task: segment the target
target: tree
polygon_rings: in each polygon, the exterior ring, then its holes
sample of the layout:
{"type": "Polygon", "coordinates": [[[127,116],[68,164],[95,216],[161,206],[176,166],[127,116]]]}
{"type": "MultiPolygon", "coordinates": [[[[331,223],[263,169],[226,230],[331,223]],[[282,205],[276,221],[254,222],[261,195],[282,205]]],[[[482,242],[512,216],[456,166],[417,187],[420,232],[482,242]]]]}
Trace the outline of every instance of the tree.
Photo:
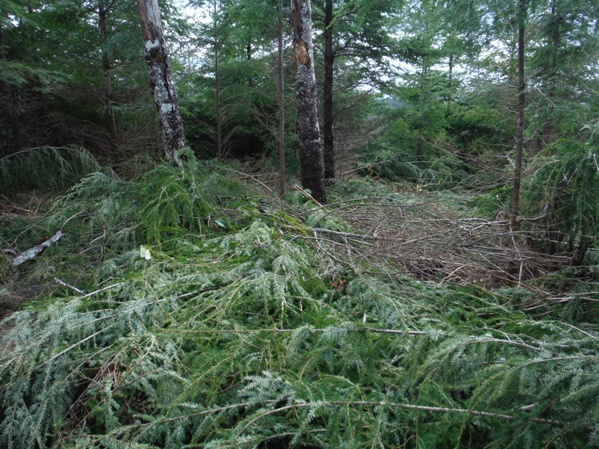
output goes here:
{"type": "MultiPolygon", "coordinates": [[[[534,11],[535,0],[486,0],[481,2],[481,13],[489,15],[492,20],[486,21],[489,28],[485,30],[488,34],[489,46],[495,46],[490,42],[497,42],[507,37],[510,43],[502,42],[505,47],[514,48],[513,40],[515,35],[515,46],[516,58],[510,55],[507,67],[501,67],[507,75],[507,82],[513,84],[516,77],[517,92],[516,127],[515,139],[516,145],[513,167],[512,189],[510,215],[510,227],[514,232],[518,229],[520,209],[520,193],[522,181],[522,174],[525,133],[526,109],[526,76],[525,72],[526,44],[525,40],[530,11],[534,11]],[[514,62],[516,67],[515,77],[513,69],[514,62]]],[[[496,59],[492,63],[502,65],[504,61],[498,62],[498,57],[491,52],[490,60],[496,59]]]]}
{"type": "MultiPolygon", "coordinates": [[[[4,137],[3,134],[7,132],[6,141],[8,148],[13,147],[14,141],[16,137],[18,127],[16,118],[17,116],[14,102],[13,89],[11,83],[7,80],[1,79],[4,77],[0,77],[0,97],[5,105],[7,120],[9,125],[7,130],[3,130],[0,136],[4,137]]],[[[5,18],[5,12],[0,8],[0,67],[6,68],[6,56],[4,36],[5,18]]],[[[3,144],[0,144],[0,149],[2,149],[3,144]]]]}
{"type": "Polygon", "coordinates": [[[243,158],[261,156],[276,148],[277,71],[276,66],[276,54],[272,51],[277,39],[277,8],[274,0],[194,0],[193,4],[204,19],[197,22],[193,44],[207,50],[195,59],[196,67],[185,75],[188,83],[185,87],[186,97],[183,106],[184,114],[195,117],[189,124],[193,129],[188,131],[190,142],[201,142],[203,154],[217,156],[219,145],[223,156],[243,158]],[[215,86],[217,78],[219,87],[215,94],[215,86]],[[218,49],[218,62],[216,55],[218,49]]]}
{"type": "Polygon", "coordinates": [[[514,165],[514,175],[512,197],[511,217],[510,224],[512,230],[516,230],[519,213],[521,180],[522,176],[522,171],[524,140],[525,114],[526,101],[525,58],[525,33],[527,14],[527,0],[518,0],[518,9],[517,13],[518,27],[518,111],[516,143],[516,153],[514,165]]]}
{"type": "MultiPolygon", "coordinates": [[[[389,54],[390,43],[392,39],[388,31],[387,22],[398,7],[398,2],[383,0],[345,0],[341,1],[327,0],[322,0],[317,3],[322,8],[321,19],[323,26],[324,80],[323,85],[323,139],[324,147],[323,151],[325,178],[330,179],[335,177],[335,106],[336,102],[335,75],[337,60],[343,57],[360,61],[349,70],[355,71],[357,66],[363,70],[361,82],[377,71],[380,73],[382,56],[389,54]]],[[[373,80],[368,80],[372,86],[373,80]]]]}
{"type": "Polygon", "coordinates": [[[78,56],[77,48],[70,45],[69,35],[85,27],[76,15],[66,13],[72,13],[71,5],[59,5],[55,7],[40,2],[2,1],[0,5],[0,123],[0,135],[2,152],[12,153],[24,146],[53,143],[51,133],[56,133],[58,127],[52,127],[44,120],[47,116],[46,111],[59,102],[54,102],[49,108],[42,99],[50,92],[55,95],[61,90],[68,75],[61,57],[67,51],[57,50],[62,47],[71,49],[71,61],[76,61],[78,56]],[[55,33],[48,33],[47,28],[55,25],[59,20],[68,31],[57,28],[55,33]],[[47,50],[51,48],[55,50],[53,54],[47,50]],[[62,41],[62,45],[55,45],[62,41]]]}
{"type": "Polygon", "coordinates": [[[294,58],[296,66],[296,95],[298,120],[297,126],[300,148],[301,177],[303,187],[309,189],[316,200],[321,203],[326,203],[326,195],[324,185],[324,170],[318,119],[316,84],[314,65],[310,0],[292,0],[291,22],[293,30],[293,36],[294,58]]]}
{"type": "Polygon", "coordinates": [[[222,136],[221,125],[222,119],[221,96],[220,75],[219,65],[220,35],[219,29],[220,25],[220,15],[222,14],[219,7],[221,6],[217,0],[212,0],[210,5],[212,9],[210,15],[212,23],[213,54],[214,60],[214,83],[216,106],[215,104],[216,120],[216,138],[217,158],[218,162],[222,162],[222,136]]]}
{"type": "MultiPolygon", "coordinates": [[[[88,0],[59,2],[47,0],[16,0],[0,2],[0,19],[5,46],[3,56],[0,60],[0,81],[10,88],[1,93],[0,110],[0,122],[12,125],[0,127],[0,138],[3,142],[3,150],[11,152],[30,147],[78,145],[101,157],[124,159],[138,152],[147,152],[152,143],[160,139],[160,130],[155,122],[147,93],[147,69],[139,54],[142,39],[139,30],[139,11],[135,2],[88,0]],[[115,131],[118,125],[119,153],[114,152],[115,131]],[[7,101],[7,94],[13,101],[7,101]]],[[[163,18],[174,24],[167,15],[163,18]]]]}
{"type": "Polygon", "coordinates": [[[460,27],[449,23],[457,13],[446,6],[441,6],[434,0],[408,1],[406,8],[397,15],[398,22],[401,26],[401,35],[396,44],[396,54],[403,62],[402,73],[395,88],[388,91],[402,103],[397,111],[395,128],[403,121],[405,127],[400,140],[396,145],[404,159],[408,158],[419,170],[423,169],[441,154],[454,151],[449,136],[453,99],[461,79],[453,73],[454,64],[461,60],[466,51],[459,37],[460,27]]]}
{"type": "Polygon", "coordinates": [[[596,19],[599,7],[596,3],[588,0],[544,0],[530,12],[530,28],[535,34],[529,38],[527,72],[529,87],[527,91],[527,111],[529,123],[526,130],[531,142],[530,153],[536,170],[524,185],[521,203],[522,215],[535,215],[544,207],[543,220],[537,225],[543,232],[542,238],[532,243],[538,248],[549,253],[569,257],[573,264],[579,265],[584,262],[592,241],[596,239],[597,202],[589,196],[596,194],[597,167],[591,167],[591,160],[597,159],[596,132],[597,103],[591,99],[597,91],[597,62],[599,58],[596,19]]]}
{"type": "Polygon", "coordinates": [[[339,110],[339,93],[344,90],[343,79],[344,71],[338,61],[343,58],[349,61],[347,73],[352,73],[349,78],[353,81],[351,89],[355,88],[355,83],[366,83],[371,88],[382,81],[381,74],[385,71],[381,63],[383,56],[390,54],[392,38],[389,32],[388,23],[402,2],[383,0],[372,1],[368,0],[318,0],[314,2],[319,8],[319,13],[316,17],[317,21],[322,23],[323,83],[323,151],[325,178],[330,179],[335,177],[336,170],[335,165],[336,161],[335,148],[338,143],[335,133],[336,114],[339,110]]]}
{"type": "Polygon", "coordinates": [[[595,90],[591,84],[593,79],[594,63],[597,59],[598,35],[594,29],[599,7],[589,0],[544,0],[531,18],[536,33],[529,46],[528,81],[530,85],[527,108],[531,110],[529,123],[534,133],[535,152],[541,151],[555,140],[566,135],[578,134],[589,118],[588,98],[595,90]]]}
{"type": "Polygon", "coordinates": [[[283,0],[279,0],[278,9],[278,55],[277,59],[278,75],[278,97],[277,95],[279,110],[279,136],[278,140],[279,160],[279,189],[281,197],[285,192],[285,162],[284,145],[285,123],[284,85],[284,71],[283,48],[283,0]]]}
{"type": "Polygon", "coordinates": [[[335,177],[334,137],[333,98],[334,62],[335,54],[333,46],[333,0],[325,0],[324,29],[324,75],[323,98],[323,126],[324,150],[323,154],[324,160],[324,175],[327,180],[335,177]]]}
{"type": "Polygon", "coordinates": [[[150,74],[150,84],[153,90],[155,102],[158,113],[159,121],[163,136],[164,150],[168,161],[181,166],[181,161],[177,151],[185,146],[185,135],[169,59],[165,43],[157,0],[137,0],[144,41],[145,55],[150,74]]]}
{"type": "MultiPolygon", "coordinates": [[[[116,151],[118,147],[116,126],[114,112],[112,105],[113,99],[113,93],[111,79],[111,68],[108,53],[105,48],[102,53],[102,64],[104,79],[104,93],[107,118],[107,125],[110,141],[111,150],[116,151]]],[[[102,45],[106,45],[107,39],[107,28],[106,19],[116,0],[112,0],[108,5],[104,5],[104,0],[98,0],[98,14],[101,38],[102,45]]]]}

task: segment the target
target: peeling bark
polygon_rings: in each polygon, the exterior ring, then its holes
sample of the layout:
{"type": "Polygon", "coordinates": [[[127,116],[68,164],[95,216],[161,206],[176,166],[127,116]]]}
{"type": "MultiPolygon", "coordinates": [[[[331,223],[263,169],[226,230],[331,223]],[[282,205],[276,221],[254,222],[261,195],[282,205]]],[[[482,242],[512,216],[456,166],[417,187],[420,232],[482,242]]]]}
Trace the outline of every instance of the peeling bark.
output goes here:
{"type": "Polygon", "coordinates": [[[310,189],[312,195],[319,203],[326,204],[326,195],[324,185],[324,168],[318,120],[316,86],[313,58],[312,31],[310,0],[292,0],[292,8],[291,21],[293,29],[293,41],[296,70],[296,94],[298,117],[298,122],[297,126],[300,145],[300,158],[302,186],[306,189],[310,189]]]}
{"type": "Polygon", "coordinates": [[[137,0],[143,34],[146,60],[150,74],[150,82],[153,92],[163,137],[165,154],[168,161],[177,165],[181,165],[181,161],[176,151],[185,146],[185,135],[169,59],[163,35],[159,9],[157,0],[137,0]]]}

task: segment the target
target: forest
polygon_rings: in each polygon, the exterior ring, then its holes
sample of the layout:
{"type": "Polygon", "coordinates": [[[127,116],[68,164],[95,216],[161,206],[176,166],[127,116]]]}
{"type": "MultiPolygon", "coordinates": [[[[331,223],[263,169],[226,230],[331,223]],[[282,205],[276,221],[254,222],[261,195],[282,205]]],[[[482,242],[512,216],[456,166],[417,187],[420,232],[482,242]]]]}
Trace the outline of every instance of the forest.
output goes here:
{"type": "Polygon", "coordinates": [[[31,0],[0,0],[0,449],[262,449],[599,448],[599,3],[594,0],[31,0]]]}

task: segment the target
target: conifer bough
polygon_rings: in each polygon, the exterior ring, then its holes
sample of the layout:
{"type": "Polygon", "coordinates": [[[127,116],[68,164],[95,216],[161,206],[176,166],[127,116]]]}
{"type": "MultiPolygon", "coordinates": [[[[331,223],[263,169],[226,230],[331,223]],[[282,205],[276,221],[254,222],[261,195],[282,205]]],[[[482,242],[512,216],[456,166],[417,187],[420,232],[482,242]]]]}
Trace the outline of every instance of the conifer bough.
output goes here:
{"type": "Polygon", "coordinates": [[[152,88],[162,133],[165,153],[168,161],[177,165],[181,165],[181,161],[176,151],[185,146],[185,139],[184,130],[167,50],[165,44],[157,0],[137,0],[144,41],[145,56],[150,74],[150,84],[152,88]]]}

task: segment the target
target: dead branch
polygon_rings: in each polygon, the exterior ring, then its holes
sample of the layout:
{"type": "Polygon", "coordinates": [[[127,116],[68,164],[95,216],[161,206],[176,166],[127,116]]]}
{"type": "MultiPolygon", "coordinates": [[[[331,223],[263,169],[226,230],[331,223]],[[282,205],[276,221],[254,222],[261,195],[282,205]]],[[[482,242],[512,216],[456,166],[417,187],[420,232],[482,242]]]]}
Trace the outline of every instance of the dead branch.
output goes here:
{"type": "Polygon", "coordinates": [[[324,208],[324,206],[310,195],[309,193],[299,186],[294,184],[293,189],[299,192],[304,196],[321,208],[324,208]]]}
{"type": "Polygon", "coordinates": [[[56,242],[62,238],[65,234],[61,229],[55,235],[41,243],[37,245],[22,253],[13,260],[12,265],[15,266],[21,265],[23,263],[33,259],[43,252],[44,249],[49,247],[56,242]]]}
{"type": "MultiPolygon", "coordinates": [[[[316,249],[335,255],[335,260],[347,260],[348,250],[354,262],[364,258],[392,268],[398,273],[408,272],[422,279],[470,285],[474,284],[492,287],[500,285],[520,285],[527,289],[545,303],[550,295],[540,289],[527,286],[526,281],[568,264],[567,254],[547,254],[535,249],[535,242],[543,239],[542,229],[527,229],[516,233],[510,229],[508,220],[487,220],[479,218],[460,217],[435,195],[426,193],[417,197],[407,194],[360,199],[341,200],[326,206],[349,224],[353,230],[348,232],[312,227],[316,239],[321,239],[323,244],[316,249]],[[341,245],[331,245],[329,241],[337,241],[341,245]]],[[[542,221],[544,216],[521,219],[532,224],[542,221]]]]}
{"type": "Polygon", "coordinates": [[[85,292],[63,281],[56,277],[54,279],[58,284],[71,290],[77,294],[80,295],[85,295],[85,292]]]}

